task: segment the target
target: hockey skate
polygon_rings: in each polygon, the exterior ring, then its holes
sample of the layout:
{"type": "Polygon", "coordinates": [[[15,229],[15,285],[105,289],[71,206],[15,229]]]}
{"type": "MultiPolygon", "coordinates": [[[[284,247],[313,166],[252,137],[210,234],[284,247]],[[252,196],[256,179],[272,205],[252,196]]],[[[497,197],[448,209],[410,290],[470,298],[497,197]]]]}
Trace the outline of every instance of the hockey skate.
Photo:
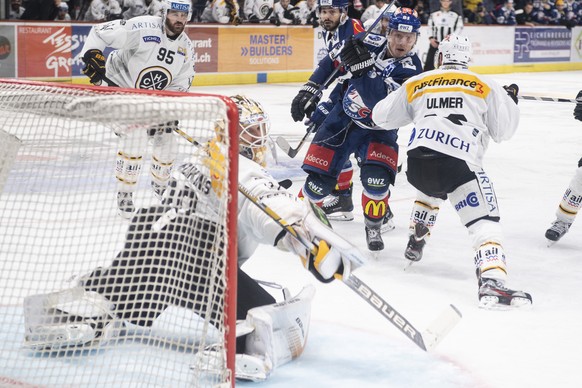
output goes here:
{"type": "Polygon", "coordinates": [[[370,251],[380,251],[384,249],[384,244],[381,235],[381,224],[376,225],[370,224],[365,225],[366,238],[367,246],[370,251]]]}
{"type": "Polygon", "coordinates": [[[117,195],[118,215],[126,219],[130,219],[135,212],[135,207],[133,201],[133,197],[132,199],[133,193],[131,192],[123,192],[119,191],[117,195]]]}
{"type": "Polygon", "coordinates": [[[352,214],[354,208],[352,198],[352,185],[350,188],[345,190],[334,190],[324,201],[322,207],[329,220],[342,221],[350,221],[354,219],[353,212],[352,214]]]}
{"type": "Polygon", "coordinates": [[[545,236],[548,241],[548,247],[552,245],[561,239],[568,231],[571,225],[572,224],[559,220],[553,222],[551,227],[545,232],[545,236]]]}
{"type": "Polygon", "coordinates": [[[394,216],[391,210],[390,206],[388,206],[386,214],[383,219],[381,228],[381,232],[382,234],[395,229],[395,225],[393,219],[394,216]]]}
{"type": "Polygon", "coordinates": [[[429,235],[429,230],[427,226],[423,224],[416,224],[414,234],[410,235],[408,243],[405,252],[405,258],[414,262],[420,261],[422,257],[423,253],[423,249],[426,243],[425,238],[429,235]]]}
{"type": "Polygon", "coordinates": [[[531,306],[532,302],[531,294],[521,291],[512,290],[505,287],[501,281],[488,278],[481,278],[479,281],[479,289],[478,293],[479,301],[479,307],[486,309],[505,309],[525,307],[531,306]]]}

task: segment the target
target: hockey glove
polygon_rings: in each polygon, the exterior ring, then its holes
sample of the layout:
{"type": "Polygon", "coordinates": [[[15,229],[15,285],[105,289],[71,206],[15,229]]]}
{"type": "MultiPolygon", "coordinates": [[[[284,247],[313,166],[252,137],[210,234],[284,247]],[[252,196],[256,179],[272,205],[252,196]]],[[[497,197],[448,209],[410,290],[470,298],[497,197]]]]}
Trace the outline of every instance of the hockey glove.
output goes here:
{"type": "Polygon", "coordinates": [[[332,101],[324,101],[317,105],[315,110],[305,124],[309,126],[309,125],[314,124],[314,127],[311,132],[315,132],[323,122],[329,114],[333,107],[332,101]]]}
{"type": "Polygon", "coordinates": [[[576,99],[577,103],[574,109],[574,118],[580,121],[582,121],[582,91],[581,89],[576,97],[576,99]]]}
{"type": "Polygon", "coordinates": [[[516,104],[518,104],[518,100],[517,95],[518,97],[519,88],[516,84],[512,84],[508,86],[507,85],[503,86],[509,96],[516,104]]]}
{"type": "Polygon", "coordinates": [[[324,283],[328,283],[336,279],[341,279],[343,275],[350,272],[344,265],[349,265],[349,262],[344,262],[341,257],[339,250],[329,246],[326,241],[320,240],[316,255],[310,254],[306,257],[301,257],[304,267],[312,273],[316,279],[324,283]]]}
{"type": "Polygon", "coordinates": [[[309,80],[301,89],[292,102],[291,109],[291,115],[294,121],[297,122],[301,121],[305,116],[310,117],[320,99],[322,94],[319,85],[309,80]]]}
{"type": "Polygon", "coordinates": [[[360,77],[365,74],[373,68],[375,62],[370,53],[362,41],[352,37],[352,38],[347,41],[341,51],[340,55],[345,64],[347,65],[353,77],[356,78],[360,77]]]}
{"type": "Polygon", "coordinates": [[[92,49],[87,51],[84,55],[82,59],[86,65],[82,70],[83,74],[89,77],[90,81],[93,85],[101,85],[104,76],[106,72],[105,65],[105,58],[102,51],[97,49],[92,49]]]}

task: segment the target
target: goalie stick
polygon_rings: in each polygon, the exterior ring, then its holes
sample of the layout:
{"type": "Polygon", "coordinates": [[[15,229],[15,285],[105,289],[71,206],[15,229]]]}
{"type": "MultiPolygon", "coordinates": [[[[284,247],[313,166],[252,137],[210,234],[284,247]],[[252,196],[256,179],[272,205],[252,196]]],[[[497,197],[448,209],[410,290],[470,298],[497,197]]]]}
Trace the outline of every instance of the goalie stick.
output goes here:
{"type": "MultiPolygon", "coordinates": [[[[348,276],[342,276],[341,281],[362,298],[382,316],[395,326],[422,350],[429,351],[435,348],[460,320],[462,316],[458,309],[451,304],[422,332],[417,329],[401,314],[364,282],[351,272],[348,276]]],[[[276,222],[314,255],[317,255],[318,248],[312,241],[307,241],[290,225],[275,212],[253,195],[243,186],[239,184],[239,191],[249,200],[276,222]]],[[[341,250],[342,255],[358,267],[364,264],[367,260],[363,254],[354,246],[348,243],[353,248],[341,250]]],[[[321,209],[311,204],[314,211],[323,222],[321,209]]],[[[324,222],[328,227],[330,222],[324,222]]]]}

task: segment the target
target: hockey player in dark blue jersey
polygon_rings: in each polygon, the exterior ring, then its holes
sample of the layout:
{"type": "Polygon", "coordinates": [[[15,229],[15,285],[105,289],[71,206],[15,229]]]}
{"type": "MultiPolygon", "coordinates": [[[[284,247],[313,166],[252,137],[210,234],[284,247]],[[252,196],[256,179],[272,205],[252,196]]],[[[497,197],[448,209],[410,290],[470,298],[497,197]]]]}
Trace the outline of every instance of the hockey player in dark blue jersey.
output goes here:
{"type": "MultiPolygon", "coordinates": [[[[364,31],[362,24],[359,20],[348,17],[347,12],[349,0],[318,0],[318,9],[320,24],[324,31],[322,35],[327,53],[332,65],[330,73],[340,64],[339,54],[347,39],[364,31]]],[[[351,196],[351,182],[353,174],[352,162],[348,159],[338,178],[338,182],[331,195],[327,197],[322,207],[330,219],[349,221],[353,219],[353,204],[351,196]]],[[[303,87],[293,101],[291,112],[294,121],[300,121],[306,116],[310,118],[319,100],[319,96],[306,110],[305,105],[312,95],[313,88],[318,91],[319,86],[308,81],[303,87]]],[[[327,104],[322,104],[312,119],[319,125],[327,113],[327,104]]],[[[341,78],[331,94],[338,96],[342,87],[341,78]]],[[[310,125],[313,121],[309,120],[306,124],[310,125]]]]}
{"type": "MultiPolygon", "coordinates": [[[[303,168],[308,174],[302,193],[312,202],[319,203],[332,192],[342,168],[353,152],[360,167],[360,178],[363,184],[362,203],[368,248],[373,251],[384,250],[384,245],[380,232],[382,221],[388,208],[389,185],[394,183],[397,167],[398,153],[397,132],[379,130],[370,114],[375,104],[401,85],[407,79],[422,72],[422,63],[416,54],[411,52],[419,36],[420,22],[414,10],[399,7],[391,18],[386,36],[371,34],[360,40],[365,34],[348,40],[339,54],[346,65],[337,76],[348,76],[337,93],[332,93],[329,100],[318,105],[327,104],[329,112],[319,127],[304,160],[303,168]]],[[[334,64],[330,57],[324,57],[309,80],[317,93],[317,85],[321,85],[333,71],[334,64]]]]}

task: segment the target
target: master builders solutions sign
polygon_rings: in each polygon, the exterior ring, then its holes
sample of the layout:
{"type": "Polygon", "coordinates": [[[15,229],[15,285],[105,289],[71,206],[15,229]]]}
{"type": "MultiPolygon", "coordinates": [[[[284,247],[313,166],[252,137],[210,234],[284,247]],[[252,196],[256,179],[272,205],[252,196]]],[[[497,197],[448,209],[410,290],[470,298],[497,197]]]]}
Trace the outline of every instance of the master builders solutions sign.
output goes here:
{"type": "Polygon", "coordinates": [[[313,33],[311,28],[290,28],[282,29],[274,27],[256,28],[243,28],[239,27],[235,28],[221,29],[219,36],[220,47],[219,52],[220,59],[218,68],[218,72],[233,72],[280,71],[308,69],[312,69],[313,47],[313,33]]]}

